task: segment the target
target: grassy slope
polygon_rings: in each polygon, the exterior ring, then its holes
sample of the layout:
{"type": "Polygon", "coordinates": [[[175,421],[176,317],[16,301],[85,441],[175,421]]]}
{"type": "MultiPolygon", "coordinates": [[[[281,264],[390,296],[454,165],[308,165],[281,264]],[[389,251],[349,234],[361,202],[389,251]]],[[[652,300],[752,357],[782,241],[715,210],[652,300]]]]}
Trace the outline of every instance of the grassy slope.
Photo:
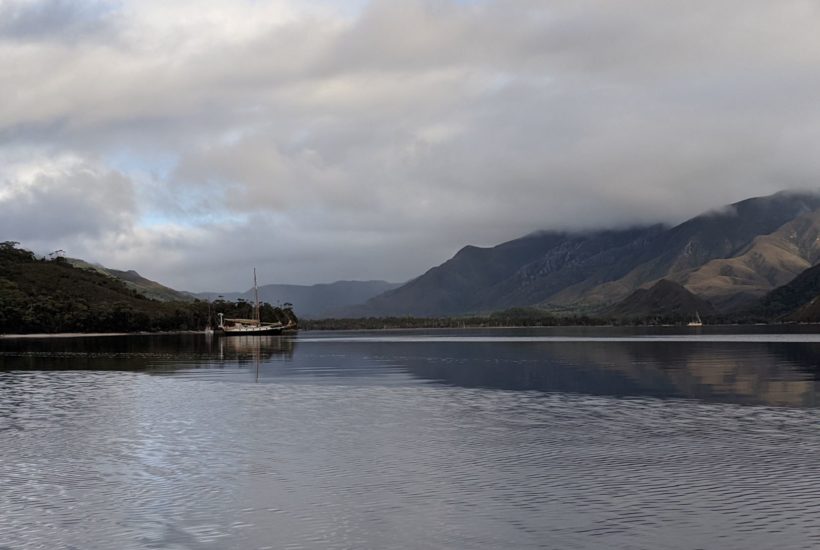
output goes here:
{"type": "Polygon", "coordinates": [[[786,224],[773,233],[756,238],[747,249],[735,257],[711,261],[681,280],[688,289],[718,305],[730,308],[745,301],[762,297],[768,292],[787,283],[820,260],[820,211],[807,213],[786,224]]]}
{"type": "MultiPolygon", "coordinates": [[[[745,200],[734,204],[724,211],[707,213],[689,220],[669,230],[648,247],[639,266],[621,279],[600,285],[580,297],[582,301],[604,304],[621,300],[634,290],[646,286],[664,278],[687,285],[689,276],[715,260],[734,258],[747,252],[757,237],[774,233],[808,212],[820,209],[820,195],[791,193],[778,193],[773,195],[745,200]]],[[[563,297],[559,295],[559,304],[580,298],[575,296],[563,297]]],[[[692,286],[694,292],[701,293],[706,289],[692,286]]],[[[714,292],[708,298],[715,299],[718,293],[714,292]]],[[[725,288],[731,294],[733,289],[725,288]]]]}
{"type": "Polygon", "coordinates": [[[94,271],[101,274],[118,279],[124,283],[127,287],[137,291],[144,296],[151,299],[162,301],[191,301],[194,299],[191,295],[172,289],[152,280],[143,277],[135,271],[124,271],[112,269],[89,263],[82,260],[68,257],[67,261],[74,266],[80,268],[94,271]]]}

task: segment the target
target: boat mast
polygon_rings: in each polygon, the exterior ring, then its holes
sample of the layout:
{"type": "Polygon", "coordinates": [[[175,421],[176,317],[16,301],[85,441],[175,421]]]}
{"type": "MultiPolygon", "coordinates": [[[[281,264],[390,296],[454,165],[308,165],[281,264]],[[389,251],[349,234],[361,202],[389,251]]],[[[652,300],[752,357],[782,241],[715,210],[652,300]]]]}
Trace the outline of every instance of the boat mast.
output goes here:
{"type": "Polygon", "coordinates": [[[261,318],[260,314],[259,303],[257,283],[256,270],[254,266],[254,283],[255,305],[255,312],[254,317],[257,322],[261,325],[261,318]]]}

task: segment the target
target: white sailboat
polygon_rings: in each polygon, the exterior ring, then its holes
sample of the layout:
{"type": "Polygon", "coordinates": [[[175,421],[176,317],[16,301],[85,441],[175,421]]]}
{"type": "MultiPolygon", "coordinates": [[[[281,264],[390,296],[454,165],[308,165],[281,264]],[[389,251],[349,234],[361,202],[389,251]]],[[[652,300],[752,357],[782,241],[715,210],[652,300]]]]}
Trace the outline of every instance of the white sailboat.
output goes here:
{"type": "Polygon", "coordinates": [[[697,311],[695,313],[695,320],[690,321],[687,325],[687,326],[692,327],[702,327],[703,325],[702,321],[697,311]]]}
{"type": "Polygon", "coordinates": [[[253,317],[250,319],[234,318],[225,318],[223,313],[218,313],[217,316],[218,323],[216,329],[216,334],[229,335],[273,335],[280,334],[285,330],[295,328],[294,323],[290,322],[286,325],[280,322],[262,322],[260,316],[260,307],[258,293],[256,271],[254,267],[254,294],[255,300],[253,312],[253,317]]]}

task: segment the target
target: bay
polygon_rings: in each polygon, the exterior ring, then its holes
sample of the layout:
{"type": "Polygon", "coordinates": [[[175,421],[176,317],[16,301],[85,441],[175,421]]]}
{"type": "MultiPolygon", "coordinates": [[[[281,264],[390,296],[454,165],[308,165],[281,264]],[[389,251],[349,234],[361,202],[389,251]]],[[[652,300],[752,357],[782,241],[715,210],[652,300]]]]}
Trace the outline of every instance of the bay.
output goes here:
{"type": "Polygon", "coordinates": [[[695,330],[590,328],[304,333],[294,337],[209,338],[194,334],[0,339],[0,548],[808,548],[820,545],[820,482],[817,478],[820,336],[813,328],[707,328],[695,330]]]}

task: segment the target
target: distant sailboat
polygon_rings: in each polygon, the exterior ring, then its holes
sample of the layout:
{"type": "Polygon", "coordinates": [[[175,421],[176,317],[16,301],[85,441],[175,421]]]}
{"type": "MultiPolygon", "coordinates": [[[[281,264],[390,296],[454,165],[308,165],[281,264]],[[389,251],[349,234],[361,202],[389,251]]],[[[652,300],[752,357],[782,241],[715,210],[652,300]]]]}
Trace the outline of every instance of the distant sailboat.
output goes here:
{"type": "Polygon", "coordinates": [[[687,325],[687,326],[692,327],[702,327],[703,325],[702,321],[697,311],[695,313],[695,320],[690,321],[687,325]]]}
{"type": "Polygon", "coordinates": [[[296,328],[296,323],[291,318],[286,325],[280,322],[270,323],[261,321],[260,312],[260,308],[257,285],[256,271],[254,267],[254,292],[255,302],[251,319],[231,318],[225,318],[222,312],[217,314],[218,323],[216,329],[216,334],[229,335],[273,335],[280,334],[286,330],[292,330],[296,328]]]}
{"type": "Polygon", "coordinates": [[[211,323],[212,319],[211,304],[208,300],[208,312],[207,323],[204,332],[207,336],[211,336],[215,333],[211,323]]]}

